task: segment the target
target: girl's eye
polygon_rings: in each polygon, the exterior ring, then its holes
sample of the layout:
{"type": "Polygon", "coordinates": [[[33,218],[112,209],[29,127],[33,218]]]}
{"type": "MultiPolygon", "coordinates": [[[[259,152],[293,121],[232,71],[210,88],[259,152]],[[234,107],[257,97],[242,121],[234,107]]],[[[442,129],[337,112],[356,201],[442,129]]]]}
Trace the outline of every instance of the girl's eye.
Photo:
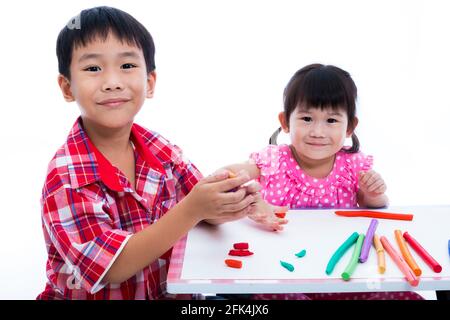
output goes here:
{"type": "Polygon", "coordinates": [[[84,69],[84,71],[95,72],[102,70],[99,68],[101,67],[95,66],[90,66],[92,67],[88,67],[84,69]]]}
{"type": "Polygon", "coordinates": [[[136,65],[129,63],[124,64],[122,65],[122,69],[128,69],[135,68],[136,66],[136,65]]]}
{"type": "Polygon", "coordinates": [[[306,117],[301,117],[301,121],[302,120],[306,122],[311,122],[312,120],[312,118],[310,117],[304,116],[306,117]]]}
{"type": "Polygon", "coordinates": [[[335,120],[337,119],[331,118],[326,120],[328,121],[326,122],[331,123],[335,123],[339,121],[335,120]]]}

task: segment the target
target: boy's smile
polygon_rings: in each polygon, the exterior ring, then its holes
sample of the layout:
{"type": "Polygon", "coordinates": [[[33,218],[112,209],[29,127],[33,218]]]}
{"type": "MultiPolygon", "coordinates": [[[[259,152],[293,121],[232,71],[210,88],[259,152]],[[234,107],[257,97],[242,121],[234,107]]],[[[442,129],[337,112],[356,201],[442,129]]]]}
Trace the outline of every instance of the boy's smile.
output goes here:
{"type": "Polygon", "coordinates": [[[102,106],[113,108],[122,106],[123,104],[128,102],[132,99],[127,98],[123,98],[119,97],[120,98],[113,98],[102,100],[96,103],[102,106]]]}
{"type": "Polygon", "coordinates": [[[152,98],[156,77],[154,72],[147,73],[145,59],[141,49],[134,44],[120,41],[111,31],[105,40],[98,36],[84,46],[74,47],[70,69],[71,80],[60,75],[59,82],[66,100],[78,102],[84,124],[95,130],[119,130],[132,125],[135,116],[143,105],[146,98],[152,98]]]}

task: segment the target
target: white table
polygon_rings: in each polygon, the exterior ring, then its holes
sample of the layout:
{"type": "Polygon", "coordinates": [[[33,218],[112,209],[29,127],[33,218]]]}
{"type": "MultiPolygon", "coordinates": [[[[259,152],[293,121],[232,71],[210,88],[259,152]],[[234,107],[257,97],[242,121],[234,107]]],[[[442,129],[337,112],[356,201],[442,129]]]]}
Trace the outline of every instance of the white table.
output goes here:
{"type": "Polygon", "coordinates": [[[410,246],[409,249],[422,271],[419,286],[411,287],[386,251],[386,271],[383,275],[378,273],[376,253],[372,246],[367,263],[359,263],[349,282],[343,280],[340,275],[350,260],[354,246],[349,249],[339,262],[329,277],[324,271],[330,258],[336,250],[354,231],[365,234],[372,218],[354,217],[341,217],[334,214],[334,210],[290,210],[286,217],[290,221],[282,232],[268,231],[249,219],[245,219],[216,226],[201,224],[196,227],[174,247],[171,264],[169,268],[167,287],[168,293],[279,293],[399,291],[438,290],[450,290],[450,262],[448,244],[450,237],[450,206],[417,206],[413,207],[392,207],[378,211],[415,214],[412,221],[405,221],[380,219],[376,234],[386,236],[394,247],[400,252],[394,236],[395,229],[409,232],[441,265],[443,269],[441,273],[434,273],[410,246]],[[236,242],[248,242],[254,255],[246,257],[236,257],[228,256],[228,252],[236,242]],[[240,259],[244,263],[241,269],[230,268],[225,265],[224,259],[240,259]],[[292,273],[280,266],[280,260],[291,263],[296,268],[292,273]],[[304,258],[297,258],[295,254],[304,248],[307,252],[304,258]]]}

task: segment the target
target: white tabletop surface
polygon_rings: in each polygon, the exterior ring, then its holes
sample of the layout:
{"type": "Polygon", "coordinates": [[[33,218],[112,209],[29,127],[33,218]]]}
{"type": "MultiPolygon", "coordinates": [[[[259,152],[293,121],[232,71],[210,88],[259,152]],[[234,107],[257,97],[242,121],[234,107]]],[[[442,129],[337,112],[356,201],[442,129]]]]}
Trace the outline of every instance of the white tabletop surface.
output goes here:
{"type": "Polygon", "coordinates": [[[442,273],[434,273],[410,246],[409,249],[422,271],[418,287],[410,286],[397,266],[386,252],[386,271],[383,275],[378,273],[376,253],[372,246],[367,262],[358,265],[349,282],[342,280],[341,275],[352,255],[354,246],[350,248],[337,264],[332,274],[328,276],[325,271],[329,259],[340,245],[354,232],[366,234],[371,218],[357,217],[342,217],[335,215],[334,210],[290,210],[285,217],[290,221],[281,232],[268,231],[249,219],[245,219],[216,226],[201,224],[189,232],[185,246],[173,248],[183,257],[177,261],[181,270],[176,277],[169,269],[168,288],[169,293],[255,293],[326,292],[401,291],[434,290],[450,290],[450,264],[448,244],[450,237],[450,206],[422,206],[408,207],[392,207],[378,211],[401,213],[412,213],[414,217],[412,221],[378,219],[379,223],[376,232],[380,236],[385,235],[393,246],[400,252],[394,236],[394,230],[407,231],[442,265],[442,273]],[[249,249],[255,255],[244,257],[231,257],[228,252],[236,242],[249,242],[249,249]],[[228,268],[223,261],[230,258],[240,260],[244,263],[241,269],[228,268]],[[280,266],[280,260],[291,263],[295,268],[292,273],[280,266]],[[294,254],[305,249],[307,254],[301,259],[294,254]]]}

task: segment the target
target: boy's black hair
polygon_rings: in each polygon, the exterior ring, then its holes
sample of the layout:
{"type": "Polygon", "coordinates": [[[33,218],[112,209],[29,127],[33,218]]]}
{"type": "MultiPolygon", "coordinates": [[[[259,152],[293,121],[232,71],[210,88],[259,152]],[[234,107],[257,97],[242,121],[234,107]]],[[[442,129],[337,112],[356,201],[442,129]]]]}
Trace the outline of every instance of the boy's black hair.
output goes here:
{"type": "MultiPolygon", "coordinates": [[[[284,91],[284,111],[287,123],[289,123],[289,119],[291,114],[302,102],[306,108],[322,108],[330,107],[334,110],[342,108],[347,112],[348,122],[348,128],[353,130],[355,125],[356,109],[357,88],[353,80],[348,72],[335,66],[318,64],[312,64],[302,68],[296,72],[287,85],[284,91]]],[[[352,147],[349,149],[342,149],[346,152],[351,153],[357,153],[359,149],[359,140],[354,132],[352,135],[352,147]]]]}
{"type": "Polygon", "coordinates": [[[147,74],[155,69],[155,63],[154,59],[155,49],[152,37],[146,28],[131,15],[121,10],[115,8],[104,6],[84,10],[77,16],[72,19],[60,32],[58,36],[56,50],[58,61],[59,73],[70,80],[70,66],[72,58],[73,49],[82,46],[86,45],[97,37],[102,39],[106,39],[111,31],[119,40],[136,46],[142,50],[146,63],[147,74]]]}

